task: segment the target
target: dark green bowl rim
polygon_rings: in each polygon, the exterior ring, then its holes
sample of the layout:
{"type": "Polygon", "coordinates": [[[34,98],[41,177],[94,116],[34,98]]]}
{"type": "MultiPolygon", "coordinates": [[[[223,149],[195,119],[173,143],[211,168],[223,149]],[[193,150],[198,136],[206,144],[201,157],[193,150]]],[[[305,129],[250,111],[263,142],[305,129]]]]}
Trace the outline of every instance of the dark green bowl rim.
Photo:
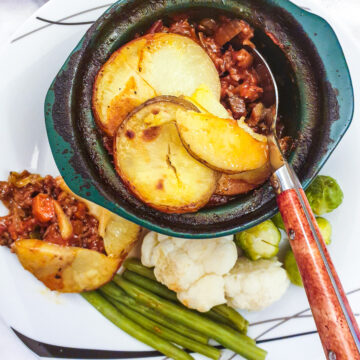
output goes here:
{"type": "MultiPolygon", "coordinates": [[[[314,44],[319,54],[321,59],[325,59],[324,64],[328,82],[333,88],[338,90],[342,97],[337,99],[339,104],[339,118],[343,120],[338,125],[334,122],[330,131],[335,133],[335,137],[331,136],[332,141],[316,166],[316,170],[310,178],[306,178],[302,181],[302,185],[305,189],[323,166],[342,138],[350,125],[353,116],[354,104],[353,88],[349,71],[341,46],[331,26],[322,18],[301,8],[287,0],[264,0],[286,11],[290,14],[300,23],[307,35],[314,44]],[[329,56],[328,51],[329,41],[336,56],[329,56]],[[341,64],[341,77],[334,71],[327,71],[339,68],[341,64]]],[[[169,227],[160,226],[138,217],[117,206],[105,198],[97,188],[92,184],[88,187],[82,187],[75,183],[79,177],[70,163],[72,150],[70,144],[63,139],[55,130],[52,114],[53,105],[55,100],[54,85],[59,75],[67,69],[72,56],[81,49],[86,36],[85,34],[67,59],[48,90],[45,101],[45,122],[50,145],[56,163],[61,174],[71,189],[79,195],[86,198],[116,213],[125,218],[149,229],[172,236],[187,238],[210,238],[229,235],[253,226],[270,218],[277,212],[276,208],[267,212],[263,215],[252,220],[243,225],[226,230],[207,233],[190,233],[174,231],[169,227]]],[[[113,8],[127,1],[119,1],[106,10],[102,17],[110,13],[113,8]]]]}

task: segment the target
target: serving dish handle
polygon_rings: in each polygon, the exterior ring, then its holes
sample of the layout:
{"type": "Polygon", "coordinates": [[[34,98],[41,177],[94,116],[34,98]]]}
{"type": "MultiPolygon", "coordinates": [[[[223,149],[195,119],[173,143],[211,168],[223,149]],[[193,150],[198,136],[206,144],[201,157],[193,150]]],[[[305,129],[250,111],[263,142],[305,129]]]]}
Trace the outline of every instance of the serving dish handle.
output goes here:
{"type": "Polygon", "coordinates": [[[277,193],[277,202],[301,276],[327,360],[360,360],[360,331],[347,299],[316,222],[315,218],[305,194],[290,165],[286,164],[274,173],[271,180],[274,188],[277,193]]]}

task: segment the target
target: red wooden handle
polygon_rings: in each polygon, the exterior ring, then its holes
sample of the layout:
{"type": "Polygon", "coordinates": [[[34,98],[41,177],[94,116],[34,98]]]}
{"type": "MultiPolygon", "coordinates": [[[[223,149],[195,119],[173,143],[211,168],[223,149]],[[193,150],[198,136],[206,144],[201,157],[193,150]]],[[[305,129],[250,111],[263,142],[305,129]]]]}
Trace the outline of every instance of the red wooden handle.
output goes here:
{"type": "Polygon", "coordinates": [[[325,353],[329,360],[360,360],[359,346],[360,332],[340,282],[321,235],[311,208],[302,189],[286,190],[277,196],[277,202],[289,237],[289,241],[293,251],[303,280],[304,286],[325,353]],[[313,234],[313,229],[317,234],[317,238],[313,234]]]}

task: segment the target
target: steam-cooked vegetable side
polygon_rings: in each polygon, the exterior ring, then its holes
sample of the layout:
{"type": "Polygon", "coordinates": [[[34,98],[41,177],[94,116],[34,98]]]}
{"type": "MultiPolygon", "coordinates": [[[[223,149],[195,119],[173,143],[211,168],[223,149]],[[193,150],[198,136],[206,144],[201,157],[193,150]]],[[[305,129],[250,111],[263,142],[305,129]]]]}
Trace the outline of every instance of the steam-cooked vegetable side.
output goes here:
{"type": "Polygon", "coordinates": [[[287,272],[289,278],[291,282],[295,285],[299,286],[303,286],[302,278],[301,277],[296,261],[294,254],[291,249],[289,249],[286,254],[284,260],[284,267],[287,272]]]}
{"type": "Polygon", "coordinates": [[[154,274],[157,280],[177,293],[177,298],[187,307],[203,312],[207,311],[215,306],[226,303],[235,308],[250,310],[258,310],[268,306],[279,299],[285,292],[289,284],[286,272],[281,266],[277,259],[252,261],[242,257],[238,258],[236,247],[232,236],[214,239],[208,239],[200,242],[189,239],[180,239],[151,232],[144,237],[141,252],[143,266],[154,267],[154,274]]]}
{"type": "Polygon", "coordinates": [[[306,191],[306,195],[313,211],[317,215],[322,215],[326,213],[330,212],[337,208],[342,202],[343,198],[343,193],[339,185],[336,180],[329,176],[319,175],[314,180],[306,191]]]}
{"type": "Polygon", "coordinates": [[[279,250],[279,245],[281,238],[280,232],[271,220],[268,220],[256,226],[236,234],[235,237],[235,243],[242,249],[244,253],[249,259],[253,260],[264,259],[268,259],[276,256],[279,250]]]}

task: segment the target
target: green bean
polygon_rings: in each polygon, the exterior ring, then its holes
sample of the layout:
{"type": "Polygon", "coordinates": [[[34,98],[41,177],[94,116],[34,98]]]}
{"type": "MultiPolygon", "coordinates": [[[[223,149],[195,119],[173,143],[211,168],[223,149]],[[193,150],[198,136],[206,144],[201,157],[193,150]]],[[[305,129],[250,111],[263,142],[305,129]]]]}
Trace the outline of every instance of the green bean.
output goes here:
{"type": "MultiPolygon", "coordinates": [[[[123,274],[124,278],[164,298],[175,302],[179,302],[176,293],[166,287],[155,280],[154,274],[152,270],[143,266],[139,260],[135,259],[127,259],[123,265],[128,269],[123,274]]],[[[218,307],[215,307],[211,310],[201,314],[217,322],[223,323],[233,327],[238,330],[246,334],[247,326],[247,321],[239,314],[234,310],[227,312],[225,308],[232,309],[224,305],[219,305],[220,310],[216,311],[218,307]],[[236,314],[234,320],[229,316],[231,311],[236,314]]]]}
{"type": "Polygon", "coordinates": [[[107,300],[97,292],[93,291],[89,292],[84,292],[80,294],[101,313],[108,319],[124,331],[138,340],[150,346],[171,358],[179,360],[191,360],[194,358],[184,351],[155,334],[145,329],[127,317],[119,311],[107,300]]]}
{"type": "Polygon", "coordinates": [[[143,276],[151,280],[155,280],[156,282],[156,278],[152,269],[144,266],[139,259],[135,258],[128,258],[124,261],[123,265],[125,268],[133,272],[143,276]]]}
{"type": "Polygon", "coordinates": [[[250,360],[265,360],[266,352],[250,342],[246,336],[239,333],[237,334],[218,324],[208,319],[201,316],[194,311],[192,311],[167,300],[163,299],[156,295],[123,278],[117,274],[114,278],[114,282],[124,290],[128,294],[144,304],[179,322],[186,326],[188,326],[212,338],[225,347],[237,353],[250,360]]]}
{"type": "MultiPolygon", "coordinates": [[[[144,311],[143,315],[144,315],[150,318],[151,312],[152,311],[155,313],[152,319],[159,322],[159,312],[141,304],[133,298],[129,296],[119,287],[112,282],[103,286],[99,291],[103,290],[109,296],[114,298],[118,301],[122,302],[125,300],[124,295],[127,296],[125,305],[130,306],[130,298],[133,302],[133,310],[138,311],[138,310],[144,311]],[[143,310],[141,308],[142,305],[143,310]]],[[[204,336],[207,344],[208,338],[204,335],[199,333],[187,327],[180,324],[184,329],[183,335],[194,338],[194,332],[197,336],[204,336]]],[[[223,327],[233,334],[234,336],[238,336],[238,330],[233,328],[226,324],[220,322],[218,325],[223,327]]],[[[252,344],[257,343],[248,336],[240,338],[252,344]]],[[[165,318],[163,321],[163,325],[166,326],[169,324],[169,318],[165,318]]],[[[198,313],[198,315],[203,316],[210,318],[207,313],[198,313]]],[[[196,338],[194,339],[200,342],[205,342],[196,338]]],[[[179,323],[175,323],[177,328],[179,327],[179,323]]],[[[182,328],[177,332],[182,332],[182,328]]],[[[183,305],[179,302],[180,306],[183,307],[183,305]]],[[[217,315],[214,311],[213,314],[217,315]]],[[[216,317],[214,321],[217,321],[216,317]]],[[[150,291],[152,290],[146,289],[150,291]]]]}
{"type": "Polygon", "coordinates": [[[117,308],[126,316],[146,329],[154,333],[164,339],[181,346],[187,349],[198,353],[206,356],[212,359],[216,360],[220,358],[221,354],[220,350],[208,345],[202,344],[184,336],[154,321],[149,319],[117,301],[113,299],[109,298],[109,301],[117,308]]]}
{"type": "Polygon", "coordinates": [[[145,316],[150,319],[155,321],[185,336],[204,344],[208,344],[208,337],[193,330],[166,317],[155,310],[145,306],[138,302],[133,298],[128,295],[120,288],[112,282],[110,282],[99,289],[103,294],[114,299],[119,302],[127,306],[131,309],[145,316]]]}
{"type": "Polygon", "coordinates": [[[121,275],[125,278],[125,279],[138,285],[168,300],[175,301],[173,302],[178,302],[178,301],[176,293],[169,289],[165,286],[159,283],[158,281],[150,279],[140,275],[137,273],[127,270],[121,275]]]}
{"type": "Polygon", "coordinates": [[[220,305],[213,307],[212,310],[225,318],[226,318],[234,324],[239,331],[245,334],[247,333],[248,324],[249,324],[247,320],[240,314],[237,311],[230,307],[225,305],[220,305]]]}

